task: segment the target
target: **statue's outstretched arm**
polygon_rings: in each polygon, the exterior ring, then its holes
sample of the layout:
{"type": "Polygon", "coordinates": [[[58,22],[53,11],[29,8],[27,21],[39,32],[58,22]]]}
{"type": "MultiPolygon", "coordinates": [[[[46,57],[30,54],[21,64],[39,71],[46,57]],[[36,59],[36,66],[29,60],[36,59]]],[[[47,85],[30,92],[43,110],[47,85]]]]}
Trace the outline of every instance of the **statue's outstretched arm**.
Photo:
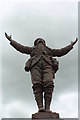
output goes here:
{"type": "Polygon", "coordinates": [[[78,40],[78,38],[75,38],[77,39],[73,42],[71,42],[71,44],[63,48],[59,49],[52,49],[52,56],[56,56],[59,57],[66,55],[69,51],[73,49],[73,47],[76,43],[78,40]]]}
{"type": "Polygon", "coordinates": [[[9,36],[6,32],[5,34],[6,38],[10,41],[10,45],[11,45],[17,50],[22,53],[31,54],[32,48],[33,47],[24,46],[17,42],[13,40],[12,41],[11,35],[9,36]]]}

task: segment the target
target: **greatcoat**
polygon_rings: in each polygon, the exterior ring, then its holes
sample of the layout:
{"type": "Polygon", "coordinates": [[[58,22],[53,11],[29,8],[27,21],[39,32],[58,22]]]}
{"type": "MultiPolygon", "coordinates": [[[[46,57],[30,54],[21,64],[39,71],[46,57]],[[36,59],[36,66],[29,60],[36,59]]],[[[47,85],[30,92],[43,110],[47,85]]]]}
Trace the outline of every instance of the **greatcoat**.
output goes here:
{"type": "Polygon", "coordinates": [[[34,93],[39,92],[51,91],[52,93],[54,85],[54,84],[52,79],[55,78],[55,67],[54,69],[53,64],[52,57],[60,57],[65,55],[73,48],[72,44],[69,45],[63,48],[59,49],[53,49],[48,47],[48,46],[41,44],[31,47],[27,46],[24,46],[20,44],[13,40],[11,40],[10,44],[17,50],[22,53],[24,53],[30,55],[31,57],[28,62],[31,62],[30,65],[31,79],[32,77],[33,89],[34,93]]]}

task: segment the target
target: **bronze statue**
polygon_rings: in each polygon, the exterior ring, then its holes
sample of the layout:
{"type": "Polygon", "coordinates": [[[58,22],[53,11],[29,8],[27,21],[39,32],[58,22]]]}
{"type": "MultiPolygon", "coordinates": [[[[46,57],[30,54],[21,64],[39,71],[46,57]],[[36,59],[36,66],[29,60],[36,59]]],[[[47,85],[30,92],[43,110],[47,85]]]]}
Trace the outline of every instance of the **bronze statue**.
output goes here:
{"type": "Polygon", "coordinates": [[[69,45],[63,48],[59,49],[52,49],[47,46],[46,45],[45,40],[44,40],[41,38],[36,39],[34,42],[34,46],[32,47],[24,46],[20,44],[13,40],[12,40],[11,36],[8,36],[6,32],[5,34],[6,38],[10,41],[10,45],[11,45],[17,50],[22,53],[23,53],[27,54],[31,56],[29,60],[26,63],[25,67],[25,71],[30,71],[31,75],[32,82],[33,86],[32,86],[35,97],[35,99],[37,103],[39,111],[39,112],[50,111],[50,106],[52,97],[52,93],[54,88],[54,84],[55,74],[59,68],[59,62],[54,58],[52,57],[60,57],[65,55],[72,49],[74,45],[78,40],[78,38],[76,38],[76,40],[69,45]],[[44,98],[45,106],[43,106],[43,96],[44,98]]]}

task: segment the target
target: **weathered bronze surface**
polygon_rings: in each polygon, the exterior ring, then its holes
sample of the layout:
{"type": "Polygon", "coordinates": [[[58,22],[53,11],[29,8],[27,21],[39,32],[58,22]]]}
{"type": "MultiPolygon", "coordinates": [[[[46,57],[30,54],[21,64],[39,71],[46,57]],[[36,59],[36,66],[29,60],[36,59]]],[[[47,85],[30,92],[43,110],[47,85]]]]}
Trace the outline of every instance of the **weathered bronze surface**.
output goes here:
{"type": "MultiPolygon", "coordinates": [[[[54,84],[55,74],[59,68],[59,62],[54,58],[52,57],[60,57],[66,55],[71,49],[72,51],[73,45],[78,41],[77,37],[76,40],[67,46],[63,48],[59,49],[54,49],[50,48],[47,46],[46,45],[45,40],[44,40],[41,38],[39,38],[34,41],[34,45],[33,47],[25,46],[22,45],[13,40],[12,40],[11,36],[8,36],[6,32],[5,35],[8,40],[9,40],[11,45],[17,50],[22,53],[23,53],[27,54],[31,56],[29,60],[26,63],[25,67],[25,71],[30,71],[31,75],[32,82],[33,86],[32,85],[34,96],[35,94],[35,100],[36,100],[39,111],[38,115],[42,114],[43,117],[44,116],[46,115],[43,115],[43,113],[46,114],[46,112],[49,116],[49,114],[50,113],[53,117],[52,112],[50,112],[50,106],[52,97],[52,93],[54,89],[54,84]],[[43,97],[44,99],[44,106],[43,103],[43,97]],[[48,114],[47,112],[48,112],[49,112],[48,114]]],[[[53,119],[55,117],[54,115],[53,119]]],[[[37,117],[37,114],[36,115],[37,117]]]]}

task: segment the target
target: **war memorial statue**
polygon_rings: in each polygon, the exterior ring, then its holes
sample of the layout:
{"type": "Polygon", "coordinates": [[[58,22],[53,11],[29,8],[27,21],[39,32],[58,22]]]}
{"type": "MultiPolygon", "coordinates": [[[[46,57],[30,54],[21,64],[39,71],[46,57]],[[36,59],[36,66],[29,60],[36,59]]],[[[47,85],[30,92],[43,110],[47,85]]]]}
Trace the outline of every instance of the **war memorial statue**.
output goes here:
{"type": "Polygon", "coordinates": [[[31,75],[32,82],[33,86],[32,87],[36,102],[37,102],[38,109],[38,113],[37,114],[33,114],[33,117],[31,118],[59,118],[59,115],[56,113],[55,112],[53,116],[52,113],[50,110],[50,106],[52,98],[52,94],[54,89],[54,84],[55,74],[59,68],[59,63],[56,58],[52,58],[55,57],[60,57],[65,55],[70,51],[72,50],[74,45],[78,40],[78,38],[76,38],[76,40],[67,46],[63,48],[59,49],[55,49],[49,48],[46,44],[45,40],[41,38],[37,38],[34,42],[34,46],[33,47],[25,46],[24,46],[19,43],[18,43],[14,40],[12,40],[11,35],[9,37],[6,32],[5,34],[6,38],[10,41],[10,45],[11,45],[18,51],[22,53],[30,55],[30,59],[26,62],[25,67],[25,71],[30,71],[31,75]],[[43,97],[44,99],[44,106],[43,103],[43,97]],[[40,114],[40,115],[38,114],[39,112],[40,114]],[[52,115],[49,115],[50,114],[52,115]],[[46,116],[47,115],[49,116],[46,116]]]}

